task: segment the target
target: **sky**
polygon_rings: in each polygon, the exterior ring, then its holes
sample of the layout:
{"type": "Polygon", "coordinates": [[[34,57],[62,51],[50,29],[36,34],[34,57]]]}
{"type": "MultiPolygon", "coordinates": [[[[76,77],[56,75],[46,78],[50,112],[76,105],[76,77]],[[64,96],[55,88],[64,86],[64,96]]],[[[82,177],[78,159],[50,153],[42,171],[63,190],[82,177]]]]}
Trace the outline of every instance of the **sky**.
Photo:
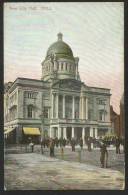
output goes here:
{"type": "Polygon", "coordinates": [[[63,39],[72,49],[74,57],[79,57],[79,71],[81,79],[87,86],[107,88],[111,89],[111,104],[116,112],[119,114],[120,110],[119,109],[120,100],[124,90],[124,11],[123,2],[92,2],[56,3],[51,2],[47,3],[24,3],[4,3],[4,82],[13,81],[18,77],[23,77],[37,79],[41,79],[41,63],[44,59],[49,46],[54,42],[57,41],[57,35],[59,32],[63,33],[63,39]]]}

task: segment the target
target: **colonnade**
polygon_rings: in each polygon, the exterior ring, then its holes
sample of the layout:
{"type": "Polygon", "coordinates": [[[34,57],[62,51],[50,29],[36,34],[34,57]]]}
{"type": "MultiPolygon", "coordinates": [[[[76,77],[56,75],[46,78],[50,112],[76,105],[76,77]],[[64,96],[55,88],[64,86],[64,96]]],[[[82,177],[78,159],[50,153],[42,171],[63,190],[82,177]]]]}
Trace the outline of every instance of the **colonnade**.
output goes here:
{"type": "MultiPolygon", "coordinates": [[[[88,98],[84,96],[80,96],[79,105],[79,116],[78,118],[82,119],[86,119],[87,121],[88,117],[88,98]]],[[[51,109],[51,118],[58,118],[59,114],[59,94],[57,93],[52,93],[51,109]],[[54,114],[54,110],[56,114],[55,116],[54,114]]],[[[72,119],[75,119],[75,98],[78,96],[71,95],[73,96],[69,95],[72,97],[72,119]]],[[[66,95],[65,94],[61,94],[61,95],[63,98],[62,104],[64,105],[62,105],[63,111],[63,118],[65,118],[66,109],[65,111],[66,97],[65,99],[66,95]]]]}
{"type": "MultiPolygon", "coordinates": [[[[58,139],[62,137],[66,139],[68,138],[67,133],[67,127],[60,127],[56,126],[52,127],[51,125],[50,130],[50,137],[54,138],[55,136],[59,138],[58,139]],[[56,130],[56,135],[55,133],[56,130]]],[[[97,127],[93,128],[95,127],[90,127],[89,130],[89,134],[88,136],[97,138],[98,136],[98,131],[97,127]]],[[[82,132],[80,133],[82,133],[81,136],[83,140],[84,145],[85,143],[85,136],[87,136],[86,131],[86,127],[81,127],[82,132]]],[[[71,127],[71,138],[75,138],[75,128],[78,128],[76,127],[71,127]]]]}

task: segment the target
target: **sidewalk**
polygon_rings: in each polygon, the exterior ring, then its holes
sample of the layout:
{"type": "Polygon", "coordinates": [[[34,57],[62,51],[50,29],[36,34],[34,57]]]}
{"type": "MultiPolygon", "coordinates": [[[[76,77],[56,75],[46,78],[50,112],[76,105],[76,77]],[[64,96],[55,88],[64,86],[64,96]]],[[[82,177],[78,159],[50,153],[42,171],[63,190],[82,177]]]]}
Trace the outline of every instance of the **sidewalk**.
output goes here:
{"type": "Polygon", "coordinates": [[[123,174],[118,171],[113,170],[109,169],[105,169],[90,165],[88,165],[76,162],[69,162],[58,159],[48,157],[35,153],[31,153],[27,154],[7,154],[5,160],[5,187],[9,190],[96,190],[100,190],[104,189],[105,190],[122,190],[124,185],[124,178],[123,174]]]}

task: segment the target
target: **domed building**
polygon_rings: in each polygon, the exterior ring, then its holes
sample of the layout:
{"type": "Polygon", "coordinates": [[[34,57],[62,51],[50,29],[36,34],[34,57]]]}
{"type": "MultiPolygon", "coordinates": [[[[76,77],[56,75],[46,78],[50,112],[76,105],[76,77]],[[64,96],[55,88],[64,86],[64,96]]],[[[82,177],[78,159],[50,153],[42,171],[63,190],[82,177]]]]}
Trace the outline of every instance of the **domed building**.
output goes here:
{"type": "Polygon", "coordinates": [[[73,79],[78,79],[78,64],[79,58],[74,58],[73,53],[69,45],[64,42],[63,42],[61,33],[59,33],[57,42],[53,43],[48,49],[45,60],[42,63],[42,80],[47,80],[55,78],[60,79],[68,79],[66,78],[73,79]]]}
{"type": "Polygon", "coordinates": [[[111,131],[110,114],[110,89],[87,86],[85,83],[81,82],[78,69],[79,63],[79,58],[74,56],[73,52],[70,46],[63,41],[63,35],[59,33],[56,41],[47,49],[45,60],[41,63],[42,69],[42,75],[41,80],[26,78],[18,78],[8,86],[6,85],[4,106],[5,112],[4,111],[5,125],[5,138],[11,142],[19,143],[20,142],[25,142],[31,138],[35,142],[39,142],[39,140],[45,137],[49,137],[56,138],[54,137],[70,139],[74,138],[78,141],[82,136],[84,143],[88,136],[97,138],[105,135],[109,131],[111,131]]]}

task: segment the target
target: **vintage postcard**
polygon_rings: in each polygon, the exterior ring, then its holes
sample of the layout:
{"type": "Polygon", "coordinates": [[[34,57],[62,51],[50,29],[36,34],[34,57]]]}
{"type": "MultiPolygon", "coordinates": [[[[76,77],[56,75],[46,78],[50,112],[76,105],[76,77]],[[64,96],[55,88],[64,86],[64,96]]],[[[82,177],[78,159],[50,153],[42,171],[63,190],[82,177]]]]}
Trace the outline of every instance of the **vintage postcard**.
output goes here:
{"type": "Polygon", "coordinates": [[[124,127],[124,6],[123,2],[61,2],[33,3],[24,2],[13,3],[4,3],[4,154],[4,189],[8,191],[13,190],[125,190],[125,157],[124,142],[125,138],[124,127]]]}

